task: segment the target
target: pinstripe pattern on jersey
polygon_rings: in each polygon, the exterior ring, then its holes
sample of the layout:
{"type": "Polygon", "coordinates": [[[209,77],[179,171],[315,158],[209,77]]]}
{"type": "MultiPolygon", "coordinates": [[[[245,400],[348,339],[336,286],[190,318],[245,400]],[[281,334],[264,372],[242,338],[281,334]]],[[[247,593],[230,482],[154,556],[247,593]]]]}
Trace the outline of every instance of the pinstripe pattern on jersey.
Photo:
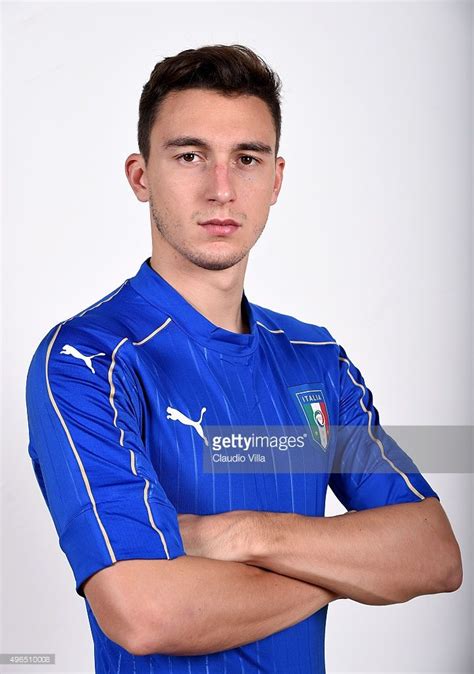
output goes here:
{"type": "MultiPolygon", "coordinates": [[[[45,362],[45,372],[48,395],[54,410],[64,430],[70,446],[76,459],[94,514],[103,537],[112,562],[116,562],[116,556],[104,525],[99,515],[89,479],[80,456],[68,427],[60,411],[52,391],[49,378],[49,361],[52,348],[63,325],[76,317],[81,317],[90,311],[113,299],[128,282],[128,278],[119,288],[106,298],[80,313],[64,321],[59,325],[48,346],[45,362]]],[[[120,446],[124,447],[124,430],[117,424],[118,412],[115,403],[115,386],[113,380],[113,373],[115,366],[117,352],[129,338],[125,336],[113,349],[110,366],[108,371],[109,393],[109,401],[114,414],[113,423],[120,433],[119,442],[120,446]]],[[[157,527],[152,514],[148,498],[149,481],[143,477],[145,483],[143,493],[144,502],[152,528],[159,534],[167,559],[169,559],[169,550],[163,532],[157,527]]],[[[145,343],[169,324],[172,318],[168,318],[165,322],[144,339],[138,342],[133,342],[134,345],[141,345],[145,343]]],[[[131,460],[131,469],[134,475],[138,477],[134,452],[130,448],[131,460]]]]}
{"type": "Polygon", "coordinates": [[[406,474],[395,465],[394,462],[385,455],[384,446],[381,440],[375,437],[372,431],[372,427],[371,423],[372,419],[372,412],[366,408],[363,400],[366,393],[366,389],[363,385],[356,381],[350,370],[351,362],[346,358],[339,356],[339,360],[345,362],[347,366],[346,372],[354,385],[362,390],[362,394],[359,400],[359,403],[362,409],[367,415],[367,432],[372,441],[376,443],[380,451],[382,457],[392,468],[396,472],[402,477],[408,487],[416,496],[422,500],[426,499],[413,485],[406,474]]]}
{"type": "MultiPolygon", "coordinates": [[[[288,456],[288,470],[278,469],[272,452],[266,472],[241,473],[229,469],[205,474],[202,469],[203,448],[197,434],[185,426],[167,422],[164,409],[171,404],[194,420],[194,410],[207,406],[206,424],[227,426],[238,431],[239,424],[261,427],[263,431],[299,421],[287,388],[323,381],[335,419],[339,408],[342,381],[351,393],[349,412],[357,418],[363,438],[379,464],[387,460],[397,474],[408,477],[396,468],[388,439],[381,447],[371,430],[377,414],[371,413],[370,390],[360,385],[358,374],[350,361],[338,357],[342,348],[327,330],[254,305],[248,305],[250,334],[233,333],[212,324],[151,268],[148,259],[137,274],[109,296],[79,314],[81,334],[87,334],[94,345],[97,333],[108,336],[104,369],[108,371],[103,400],[104,427],[108,432],[103,452],[95,451],[95,465],[89,462],[57,390],[57,400],[75,438],[77,449],[66,424],[62,423],[78,465],[84,462],[80,476],[74,464],[73,477],[89,510],[89,498],[96,516],[88,518],[90,537],[100,541],[100,567],[115,561],[114,549],[102,545],[102,537],[113,541],[117,559],[138,557],[142,548],[113,528],[113,509],[103,511],[94,471],[108,465],[107,449],[120,451],[122,476],[131,481],[143,528],[155,543],[152,553],[172,559],[178,551],[176,514],[187,512],[203,515],[237,509],[291,512],[307,516],[323,517],[328,482],[325,474],[295,471],[292,456],[288,456]],[[171,517],[160,519],[153,506],[165,498],[171,517]],[[130,427],[126,401],[130,402],[134,418],[130,427]],[[130,543],[126,556],[118,546],[130,543]],[[124,288],[116,303],[106,304],[124,288]],[[102,521],[95,508],[94,494],[102,521]],[[154,532],[164,535],[159,542],[154,532]],[[82,482],[86,485],[88,499],[84,493],[82,482]]],[[[110,642],[92,619],[97,674],[118,673],[255,674],[324,673],[324,634],[327,606],[304,621],[260,641],[232,649],[200,656],[170,656],[158,653],[136,657],[110,642]]],[[[393,497],[415,500],[421,493],[395,475],[390,476],[395,485],[393,497]]],[[[357,485],[348,482],[339,488],[344,503],[356,495],[357,485]]],[[[95,428],[91,429],[100,444],[99,409],[93,411],[95,428]]],[[[371,506],[372,493],[357,494],[362,508],[371,506]]],[[[376,486],[384,499],[392,497],[380,482],[376,486]]],[[[429,488],[412,478],[419,491],[429,488]]],[[[73,543],[80,547],[84,538],[77,536],[73,543]]],[[[121,494],[121,481],[116,480],[117,491],[121,494]]],[[[39,363],[42,371],[45,350],[39,363]]],[[[62,415],[56,403],[55,415],[62,415]]]]}
{"type": "MultiPolygon", "coordinates": [[[[119,442],[122,447],[124,446],[124,431],[117,423],[118,412],[114,402],[115,388],[113,381],[113,373],[116,361],[116,355],[121,346],[129,340],[126,336],[117,344],[112,353],[111,363],[109,369],[108,377],[110,388],[109,402],[114,412],[114,426],[120,430],[120,437],[119,442]]],[[[143,493],[144,502],[148,515],[149,521],[153,529],[158,533],[166,555],[167,560],[170,558],[168,547],[164,534],[157,526],[154,520],[151,510],[148,497],[149,485],[149,479],[143,478],[145,483],[143,493]]],[[[134,475],[138,477],[136,469],[136,461],[134,452],[130,448],[131,460],[131,469],[134,475]]],[[[149,337],[138,343],[141,344],[145,343],[149,337]]],[[[159,330],[155,330],[152,334],[156,334],[159,330]]]]}
{"type": "Polygon", "coordinates": [[[94,514],[103,537],[112,562],[116,562],[116,557],[107,533],[99,515],[88,477],[84,468],[83,463],[73,440],[70,432],[58,407],[51,388],[49,378],[49,365],[50,353],[62,326],[66,321],[59,325],[50,342],[46,353],[45,366],[45,372],[47,389],[49,398],[57,416],[65,432],[69,444],[74,454],[88,495],[91,503],[94,514]]]}
{"type": "MultiPolygon", "coordinates": [[[[363,399],[366,393],[366,388],[361,384],[355,380],[350,370],[351,363],[347,358],[339,357],[339,360],[347,363],[347,374],[354,385],[361,389],[362,395],[358,401],[362,409],[367,415],[367,432],[372,441],[376,443],[380,451],[382,458],[391,466],[394,471],[400,475],[408,487],[419,499],[424,500],[425,498],[415,487],[405,473],[395,465],[395,463],[386,456],[382,441],[374,436],[371,423],[372,419],[372,412],[366,408],[363,399]]],[[[295,340],[289,339],[290,343],[294,344],[309,345],[334,345],[339,346],[336,341],[317,341],[295,340]]],[[[285,332],[281,329],[270,329],[259,321],[256,321],[257,324],[264,328],[269,332],[275,334],[285,332]]]]}

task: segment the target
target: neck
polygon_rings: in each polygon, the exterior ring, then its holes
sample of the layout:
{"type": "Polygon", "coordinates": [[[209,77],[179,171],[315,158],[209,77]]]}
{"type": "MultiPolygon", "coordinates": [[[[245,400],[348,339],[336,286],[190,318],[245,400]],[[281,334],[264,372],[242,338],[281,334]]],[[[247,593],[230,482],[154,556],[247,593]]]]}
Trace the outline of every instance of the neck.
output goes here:
{"type": "Polygon", "coordinates": [[[164,256],[160,256],[158,251],[153,251],[150,261],[151,267],[157,272],[171,285],[198,311],[216,326],[237,333],[247,333],[251,331],[241,306],[243,291],[243,285],[248,256],[239,263],[228,269],[215,271],[201,268],[191,263],[179,267],[164,256]]]}

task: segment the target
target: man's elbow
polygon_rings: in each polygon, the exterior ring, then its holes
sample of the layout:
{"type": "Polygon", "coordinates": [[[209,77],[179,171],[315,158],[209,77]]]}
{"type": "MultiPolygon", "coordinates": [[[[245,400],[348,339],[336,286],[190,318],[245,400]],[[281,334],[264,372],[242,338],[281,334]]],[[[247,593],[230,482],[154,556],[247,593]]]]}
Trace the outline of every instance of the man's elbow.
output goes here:
{"type": "Polygon", "coordinates": [[[455,538],[449,545],[444,555],[437,560],[435,571],[429,587],[421,594],[430,594],[454,592],[461,587],[463,579],[463,571],[461,553],[455,538]]]}
{"type": "Polygon", "coordinates": [[[156,638],[152,648],[148,639],[145,638],[144,635],[139,635],[134,637],[130,636],[126,643],[121,644],[129,653],[135,656],[142,656],[151,655],[157,653],[164,655],[166,654],[164,648],[162,648],[156,638]]]}
{"type": "Polygon", "coordinates": [[[431,565],[431,570],[426,569],[421,575],[418,571],[413,577],[413,582],[409,587],[406,585],[399,589],[398,593],[394,594],[387,598],[385,603],[389,604],[394,603],[404,603],[419,596],[433,594],[454,592],[461,587],[463,579],[463,571],[461,555],[459,547],[456,540],[442,556],[433,555],[433,562],[431,565]]]}
{"type": "Polygon", "coordinates": [[[181,646],[179,640],[186,641],[188,636],[192,634],[190,621],[192,614],[182,592],[176,591],[183,574],[178,575],[177,569],[187,564],[184,557],[172,560],[151,560],[145,559],[121,560],[110,566],[102,569],[88,579],[84,586],[84,593],[101,629],[107,637],[133,655],[146,655],[154,653],[170,653],[181,646]]]}
{"type": "Polygon", "coordinates": [[[192,606],[188,605],[188,609],[184,612],[177,607],[162,613],[158,619],[156,615],[150,616],[150,620],[142,622],[141,626],[135,625],[134,631],[129,633],[126,644],[122,644],[132,655],[142,656],[155,654],[170,655],[198,655],[209,651],[203,648],[202,639],[206,637],[200,633],[200,625],[204,617],[193,615],[192,606]]]}
{"type": "Polygon", "coordinates": [[[112,629],[107,625],[103,623],[99,623],[102,630],[109,638],[131,654],[137,656],[150,655],[154,653],[168,654],[170,646],[170,625],[163,622],[161,617],[157,618],[156,612],[152,615],[146,611],[146,604],[139,610],[131,610],[127,618],[123,616],[120,625],[120,629],[112,629]]]}
{"type": "Polygon", "coordinates": [[[431,520],[439,535],[433,539],[432,556],[433,562],[436,566],[437,574],[436,572],[437,579],[436,586],[433,592],[453,592],[459,589],[462,584],[463,578],[463,573],[462,560],[460,548],[446,514],[438,500],[433,498],[427,499],[430,503],[430,509],[434,508],[431,520]]]}
{"type": "Polygon", "coordinates": [[[225,623],[216,620],[214,615],[205,615],[209,606],[204,593],[196,592],[196,579],[204,576],[203,559],[182,556],[171,560],[122,560],[100,571],[88,580],[84,590],[99,625],[104,633],[113,641],[133,655],[141,656],[154,654],[173,655],[197,655],[210,652],[228,643],[228,631],[225,623]]]}
{"type": "Polygon", "coordinates": [[[133,629],[130,629],[127,635],[120,645],[133,655],[138,656],[150,655],[159,653],[165,655],[173,653],[173,643],[174,641],[170,622],[158,623],[155,615],[152,621],[144,621],[141,625],[135,624],[133,629]]]}
{"type": "Polygon", "coordinates": [[[461,587],[463,580],[463,572],[461,552],[459,546],[456,541],[453,544],[452,548],[447,556],[447,567],[444,584],[444,592],[453,592],[457,590],[461,587]]]}

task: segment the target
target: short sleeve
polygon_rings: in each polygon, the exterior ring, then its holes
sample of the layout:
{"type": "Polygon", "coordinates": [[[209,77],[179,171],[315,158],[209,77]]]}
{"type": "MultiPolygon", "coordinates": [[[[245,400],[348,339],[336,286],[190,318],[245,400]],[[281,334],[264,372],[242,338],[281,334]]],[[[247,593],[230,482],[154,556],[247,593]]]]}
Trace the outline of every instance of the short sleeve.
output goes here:
{"type": "Polygon", "coordinates": [[[348,510],[359,510],[406,502],[417,502],[428,497],[440,498],[437,493],[433,490],[410,457],[380,425],[378,412],[374,405],[372,393],[366,386],[361,373],[348,357],[344,349],[339,345],[339,416],[334,460],[332,466],[329,485],[337,497],[348,510]]]}
{"type": "Polygon", "coordinates": [[[170,559],[185,554],[179,529],[176,511],[164,492],[141,436],[141,412],[136,382],[123,357],[128,346],[128,339],[104,340],[62,323],[51,330],[38,347],[29,367],[26,385],[26,400],[29,435],[29,451],[35,476],[52,517],[59,539],[59,543],[73,570],[78,594],[84,598],[82,583],[99,570],[123,559],[170,559]]]}

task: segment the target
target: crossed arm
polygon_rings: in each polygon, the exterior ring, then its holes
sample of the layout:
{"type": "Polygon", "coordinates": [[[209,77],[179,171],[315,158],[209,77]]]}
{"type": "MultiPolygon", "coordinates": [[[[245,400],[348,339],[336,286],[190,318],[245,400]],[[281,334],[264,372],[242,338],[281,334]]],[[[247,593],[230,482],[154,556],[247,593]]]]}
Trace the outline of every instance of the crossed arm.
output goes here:
{"type": "Polygon", "coordinates": [[[90,577],[84,587],[84,591],[101,628],[107,636],[135,655],[147,655],[155,653],[178,655],[198,655],[221,651],[256,641],[298,623],[316,612],[338,597],[336,594],[317,586],[245,564],[186,555],[170,560],[141,559],[121,560],[90,577]]]}
{"type": "Polygon", "coordinates": [[[233,511],[210,516],[179,515],[179,524],[187,556],[169,560],[124,560],[100,571],[85,582],[84,591],[102,630],[112,639],[137,655],[158,654],[195,655],[215,652],[252,642],[296,624],[338,598],[350,598],[365,604],[387,604],[406,601],[416,595],[455,591],[462,583],[462,566],[459,548],[443,509],[436,498],[429,498],[419,503],[401,504],[330,517],[308,517],[294,514],[248,511],[233,511]]]}
{"type": "Polygon", "coordinates": [[[462,565],[460,551],[444,509],[436,498],[431,497],[416,503],[406,503],[386,506],[330,517],[310,517],[292,514],[238,510],[210,516],[179,515],[179,522],[185,548],[188,554],[221,560],[242,562],[310,583],[335,593],[362,603],[376,605],[405,602],[416,596],[457,590],[462,583],[462,565]]]}

